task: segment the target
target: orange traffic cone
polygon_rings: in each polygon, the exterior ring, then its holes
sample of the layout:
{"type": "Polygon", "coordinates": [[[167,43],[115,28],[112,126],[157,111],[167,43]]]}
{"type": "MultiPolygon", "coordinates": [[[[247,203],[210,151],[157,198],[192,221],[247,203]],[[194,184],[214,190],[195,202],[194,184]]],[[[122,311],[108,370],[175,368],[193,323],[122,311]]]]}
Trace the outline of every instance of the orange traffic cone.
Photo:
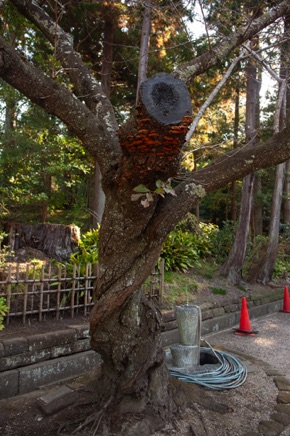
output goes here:
{"type": "Polygon", "coordinates": [[[238,335],[247,336],[245,335],[250,335],[252,336],[257,334],[258,332],[257,331],[253,331],[251,328],[248,311],[246,299],[244,296],[242,299],[242,303],[240,319],[240,324],[238,329],[235,329],[235,334],[238,335]]]}
{"type": "Polygon", "coordinates": [[[290,313],[290,298],[287,285],[286,287],[285,285],[284,292],[283,309],[280,311],[283,312],[290,313]]]}

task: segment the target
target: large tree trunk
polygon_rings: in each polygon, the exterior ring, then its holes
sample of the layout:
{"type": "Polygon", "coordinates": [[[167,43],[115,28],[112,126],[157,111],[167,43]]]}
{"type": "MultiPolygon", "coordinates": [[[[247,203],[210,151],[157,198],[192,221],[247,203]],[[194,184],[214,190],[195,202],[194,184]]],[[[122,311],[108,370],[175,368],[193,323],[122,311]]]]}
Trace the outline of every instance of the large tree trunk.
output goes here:
{"type": "MultiPolygon", "coordinates": [[[[144,183],[153,190],[157,179],[166,180],[170,175],[174,175],[178,167],[180,148],[184,142],[189,106],[183,104],[185,88],[177,89],[181,83],[166,75],[161,75],[143,83],[142,106],[139,111],[134,135],[126,141],[126,134],[122,146],[125,150],[124,171],[116,185],[105,185],[106,203],[99,237],[99,264],[95,295],[96,303],[91,313],[90,322],[91,346],[102,356],[103,364],[101,380],[106,389],[106,401],[113,394],[112,404],[108,406],[109,414],[126,414],[126,424],[122,422],[122,418],[118,418],[118,428],[110,428],[110,434],[127,435],[134,434],[150,435],[165,422],[174,406],[168,389],[168,373],[163,362],[163,352],[161,346],[161,320],[159,311],[141,294],[140,287],[152,270],[158,259],[167,232],[163,232],[157,219],[163,199],[158,194],[153,194],[149,207],[143,207],[140,201],[132,201],[131,197],[137,184],[144,183]],[[174,145],[169,151],[163,148],[162,137],[172,129],[176,131],[174,145]],[[142,159],[159,155],[159,159],[152,159],[150,168],[141,166],[142,159]],[[166,120],[157,121],[159,107],[168,110],[166,120]],[[171,117],[175,116],[180,100],[185,111],[172,121],[171,117]],[[135,424],[128,418],[128,414],[133,411],[135,415],[135,424]],[[155,92],[158,93],[158,107],[154,107],[155,92]],[[147,129],[145,137],[143,120],[145,116],[147,129]],[[147,111],[147,101],[149,101],[151,115],[147,111]],[[171,100],[172,94],[176,98],[173,106],[171,100]],[[171,121],[166,126],[167,116],[171,121]]],[[[104,419],[104,426],[109,424],[104,419]]]]}
{"type": "MultiPolygon", "coordinates": [[[[140,286],[149,274],[158,257],[161,245],[170,230],[196,203],[202,196],[254,171],[289,158],[289,129],[262,145],[250,150],[246,147],[217,159],[210,165],[190,175],[175,188],[176,197],[165,196],[162,200],[155,192],[148,208],[143,208],[140,202],[131,202],[132,190],[140,183],[145,184],[153,192],[156,188],[156,180],[165,181],[177,173],[180,159],[180,148],[184,141],[191,112],[191,100],[188,94],[179,95],[179,91],[185,87],[181,82],[175,89],[173,77],[159,75],[146,85],[141,84],[141,97],[146,96],[148,111],[140,104],[137,119],[119,134],[111,103],[90,71],[74,48],[72,35],[66,34],[47,12],[49,6],[42,8],[42,3],[28,0],[10,0],[20,13],[33,23],[53,46],[68,80],[62,85],[48,76],[7,43],[4,38],[0,37],[0,73],[1,77],[49,113],[58,117],[82,142],[88,152],[98,160],[103,178],[103,186],[106,196],[106,205],[100,233],[100,264],[95,297],[96,303],[92,312],[90,327],[93,348],[101,353],[104,362],[103,375],[108,394],[104,404],[112,415],[117,411],[121,413],[152,411],[145,430],[138,421],[139,428],[123,425],[121,419],[118,430],[112,432],[105,418],[99,431],[102,435],[111,434],[141,435],[152,434],[159,425],[150,426],[153,416],[158,416],[159,424],[171,410],[166,372],[160,352],[160,326],[158,313],[139,293],[140,286]],[[71,93],[71,83],[75,92],[71,93]],[[153,336],[157,344],[152,343],[153,336]],[[141,347],[142,342],[147,353],[141,347]]],[[[235,27],[235,32],[220,39],[217,46],[177,69],[174,73],[184,82],[220,63],[232,51],[289,10],[289,4],[285,1],[267,12],[263,19],[255,19],[242,28],[235,27]]]]}
{"type": "Polygon", "coordinates": [[[261,198],[262,190],[261,178],[259,173],[256,173],[255,177],[254,190],[254,196],[253,217],[253,238],[254,240],[257,235],[262,235],[263,231],[263,211],[262,202],[261,198]]]}
{"type": "Polygon", "coordinates": [[[102,373],[100,378],[101,388],[97,390],[105,396],[105,400],[112,398],[112,402],[108,408],[111,425],[104,419],[104,427],[99,434],[104,434],[104,429],[109,426],[109,435],[150,435],[163,426],[175,409],[170,393],[168,383],[169,375],[163,361],[163,353],[161,345],[160,314],[148,299],[139,291],[134,294],[123,306],[113,312],[114,314],[102,322],[93,332],[91,341],[93,348],[99,350],[103,360],[102,373]]]}
{"type": "Polygon", "coordinates": [[[118,416],[111,424],[104,418],[100,434],[105,434],[106,427],[109,435],[149,435],[162,426],[173,408],[168,389],[168,375],[163,362],[163,353],[161,347],[161,319],[159,311],[145,297],[140,290],[141,284],[150,273],[158,258],[162,241],[150,234],[150,223],[158,202],[146,209],[139,204],[128,200],[128,192],[124,192],[118,200],[115,194],[106,192],[106,206],[101,228],[99,246],[99,272],[95,296],[96,302],[91,314],[90,321],[91,344],[93,349],[100,353],[103,360],[102,372],[98,391],[103,392],[105,402],[112,400],[107,409],[107,416],[118,416]],[[118,216],[118,226],[112,229],[112,222],[118,216]],[[111,249],[107,249],[109,239],[111,249]],[[114,421],[118,423],[117,427],[113,426],[114,421]]]}
{"type": "MultiPolygon", "coordinates": [[[[283,190],[285,177],[286,166],[286,162],[277,165],[275,173],[275,180],[272,198],[271,214],[268,239],[265,250],[263,252],[257,270],[251,274],[252,280],[260,282],[264,284],[270,282],[272,279],[278,249],[281,211],[283,190]]],[[[289,55],[289,43],[285,42],[281,55],[281,61],[280,76],[285,80],[280,85],[279,95],[277,100],[274,121],[274,131],[277,133],[286,127],[286,107],[289,108],[290,102],[290,94],[287,88],[288,71],[289,55]]],[[[284,27],[285,37],[288,33],[290,28],[290,14],[285,19],[284,27]]]]}
{"type": "Polygon", "coordinates": [[[264,251],[261,257],[261,260],[255,270],[250,274],[251,281],[255,281],[260,282],[264,284],[270,282],[272,279],[278,247],[279,235],[280,221],[282,197],[285,169],[285,163],[276,166],[275,183],[272,199],[272,206],[269,232],[268,241],[264,251]]]}
{"type": "MultiPolygon", "coordinates": [[[[239,82],[237,78],[237,85],[235,91],[235,109],[234,122],[234,126],[233,137],[234,135],[233,144],[233,148],[235,151],[238,147],[239,120],[240,118],[239,109],[240,101],[239,82]]],[[[237,200],[236,196],[237,190],[237,182],[233,180],[231,187],[232,198],[231,203],[231,219],[232,221],[236,221],[237,217],[237,200]]]]}
{"type": "MultiPolygon", "coordinates": [[[[237,285],[242,279],[242,269],[245,257],[248,240],[253,197],[254,178],[254,174],[246,176],[243,180],[241,205],[240,209],[238,226],[234,243],[227,259],[220,269],[221,274],[227,277],[230,282],[237,285]]],[[[246,112],[246,138],[247,142],[255,142],[255,138],[257,129],[257,114],[259,94],[259,83],[257,80],[257,70],[255,64],[251,61],[249,61],[247,67],[247,89],[246,112]]]]}
{"type": "Polygon", "coordinates": [[[222,266],[220,270],[221,274],[227,277],[228,280],[233,284],[239,284],[242,279],[242,267],[244,262],[249,234],[249,228],[251,213],[253,193],[253,190],[254,174],[247,176],[243,179],[242,192],[242,199],[239,217],[239,221],[234,243],[232,248],[226,261],[222,266]]]}
{"type": "Polygon", "coordinates": [[[290,161],[289,159],[286,163],[285,185],[284,190],[284,206],[283,210],[284,212],[283,214],[284,224],[290,224],[290,161]]]}

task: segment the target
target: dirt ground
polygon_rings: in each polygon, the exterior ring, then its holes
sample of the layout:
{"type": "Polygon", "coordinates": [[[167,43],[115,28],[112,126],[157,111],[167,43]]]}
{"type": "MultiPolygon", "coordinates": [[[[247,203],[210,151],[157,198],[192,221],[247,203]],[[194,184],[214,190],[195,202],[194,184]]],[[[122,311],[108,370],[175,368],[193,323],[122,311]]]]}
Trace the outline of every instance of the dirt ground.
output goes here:
{"type": "MultiPolygon", "coordinates": [[[[248,371],[246,382],[238,388],[220,391],[216,391],[193,384],[181,382],[173,376],[172,381],[175,388],[175,400],[179,408],[179,413],[160,431],[151,434],[154,436],[164,436],[168,435],[185,436],[252,436],[278,434],[272,431],[264,432],[258,430],[261,422],[268,422],[274,412],[277,405],[278,390],[274,382],[276,376],[286,376],[290,383],[289,361],[289,339],[290,317],[287,313],[278,313],[254,320],[253,325],[260,332],[254,337],[236,337],[231,330],[208,335],[206,339],[217,349],[226,351],[241,359],[246,366],[248,371]]],[[[90,432],[73,433],[77,420],[88,416],[98,409],[95,392],[97,386],[95,381],[98,374],[93,372],[66,383],[66,385],[78,391],[74,404],[47,417],[39,406],[37,398],[58,387],[59,385],[54,386],[18,397],[0,401],[0,434],[7,436],[41,436],[69,435],[88,436],[90,432]],[[66,426],[68,422],[72,423],[71,427],[66,426]]],[[[289,436],[290,432],[289,424],[280,435],[289,436]]],[[[137,435],[128,431],[128,436],[137,435]]],[[[101,432],[102,436],[108,435],[101,432]]]]}

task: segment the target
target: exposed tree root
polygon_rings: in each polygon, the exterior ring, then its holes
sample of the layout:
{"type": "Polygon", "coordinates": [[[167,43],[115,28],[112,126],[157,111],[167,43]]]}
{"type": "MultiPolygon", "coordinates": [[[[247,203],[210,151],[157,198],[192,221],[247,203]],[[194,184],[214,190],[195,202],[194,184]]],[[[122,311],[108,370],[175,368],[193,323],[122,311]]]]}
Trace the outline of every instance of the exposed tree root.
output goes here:
{"type": "Polygon", "coordinates": [[[80,436],[84,433],[81,432],[92,423],[90,429],[85,433],[91,436],[96,436],[98,432],[99,427],[106,410],[114,398],[112,394],[108,400],[100,410],[91,414],[84,420],[81,418],[71,421],[62,424],[58,430],[57,435],[62,436],[80,436]],[[64,428],[80,423],[77,428],[68,434],[63,432],[64,428]]]}

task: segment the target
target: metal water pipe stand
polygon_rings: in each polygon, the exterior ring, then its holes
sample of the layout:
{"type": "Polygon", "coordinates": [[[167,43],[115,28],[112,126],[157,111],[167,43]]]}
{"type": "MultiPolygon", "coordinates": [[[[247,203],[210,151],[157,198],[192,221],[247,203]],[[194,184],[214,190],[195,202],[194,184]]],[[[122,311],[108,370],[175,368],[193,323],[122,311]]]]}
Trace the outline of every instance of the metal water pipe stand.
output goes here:
{"type": "Polygon", "coordinates": [[[183,369],[192,372],[198,372],[202,366],[202,372],[207,368],[203,365],[209,364],[211,370],[213,369],[212,365],[219,364],[218,360],[210,350],[201,349],[201,330],[202,318],[200,306],[185,304],[183,305],[176,306],[176,318],[180,342],[181,343],[170,345],[170,353],[166,353],[166,361],[170,369],[183,369]]]}
{"type": "Polygon", "coordinates": [[[200,306],[189,305],[184,305],[176,306],[176,317],[180,341],[180,343],[172,345],[165,352],[165,361],[169,370],[170,374],[186,382],[198,384],[211,389],[219,390],[236,388],[242,385],[245,381],[247,377],[247,368],[239,359],[227,353],[215,350],[206,341],[201,339],[201,324],[202,320],[200,306]],[[206,343],[208,347],[201,347],[201,340],[206,343]]]}
{"type": "Polygon", "coordinates": [[[200,360],[200,347],[201,325],[201,311],[199,306],[191,305],[181,305],[176,307],[176,319],[179,333],[180,343],[172,345],[170,348],[172,356],[173,365],[177,367],[185,367],[198,365],[200,360]]]}

